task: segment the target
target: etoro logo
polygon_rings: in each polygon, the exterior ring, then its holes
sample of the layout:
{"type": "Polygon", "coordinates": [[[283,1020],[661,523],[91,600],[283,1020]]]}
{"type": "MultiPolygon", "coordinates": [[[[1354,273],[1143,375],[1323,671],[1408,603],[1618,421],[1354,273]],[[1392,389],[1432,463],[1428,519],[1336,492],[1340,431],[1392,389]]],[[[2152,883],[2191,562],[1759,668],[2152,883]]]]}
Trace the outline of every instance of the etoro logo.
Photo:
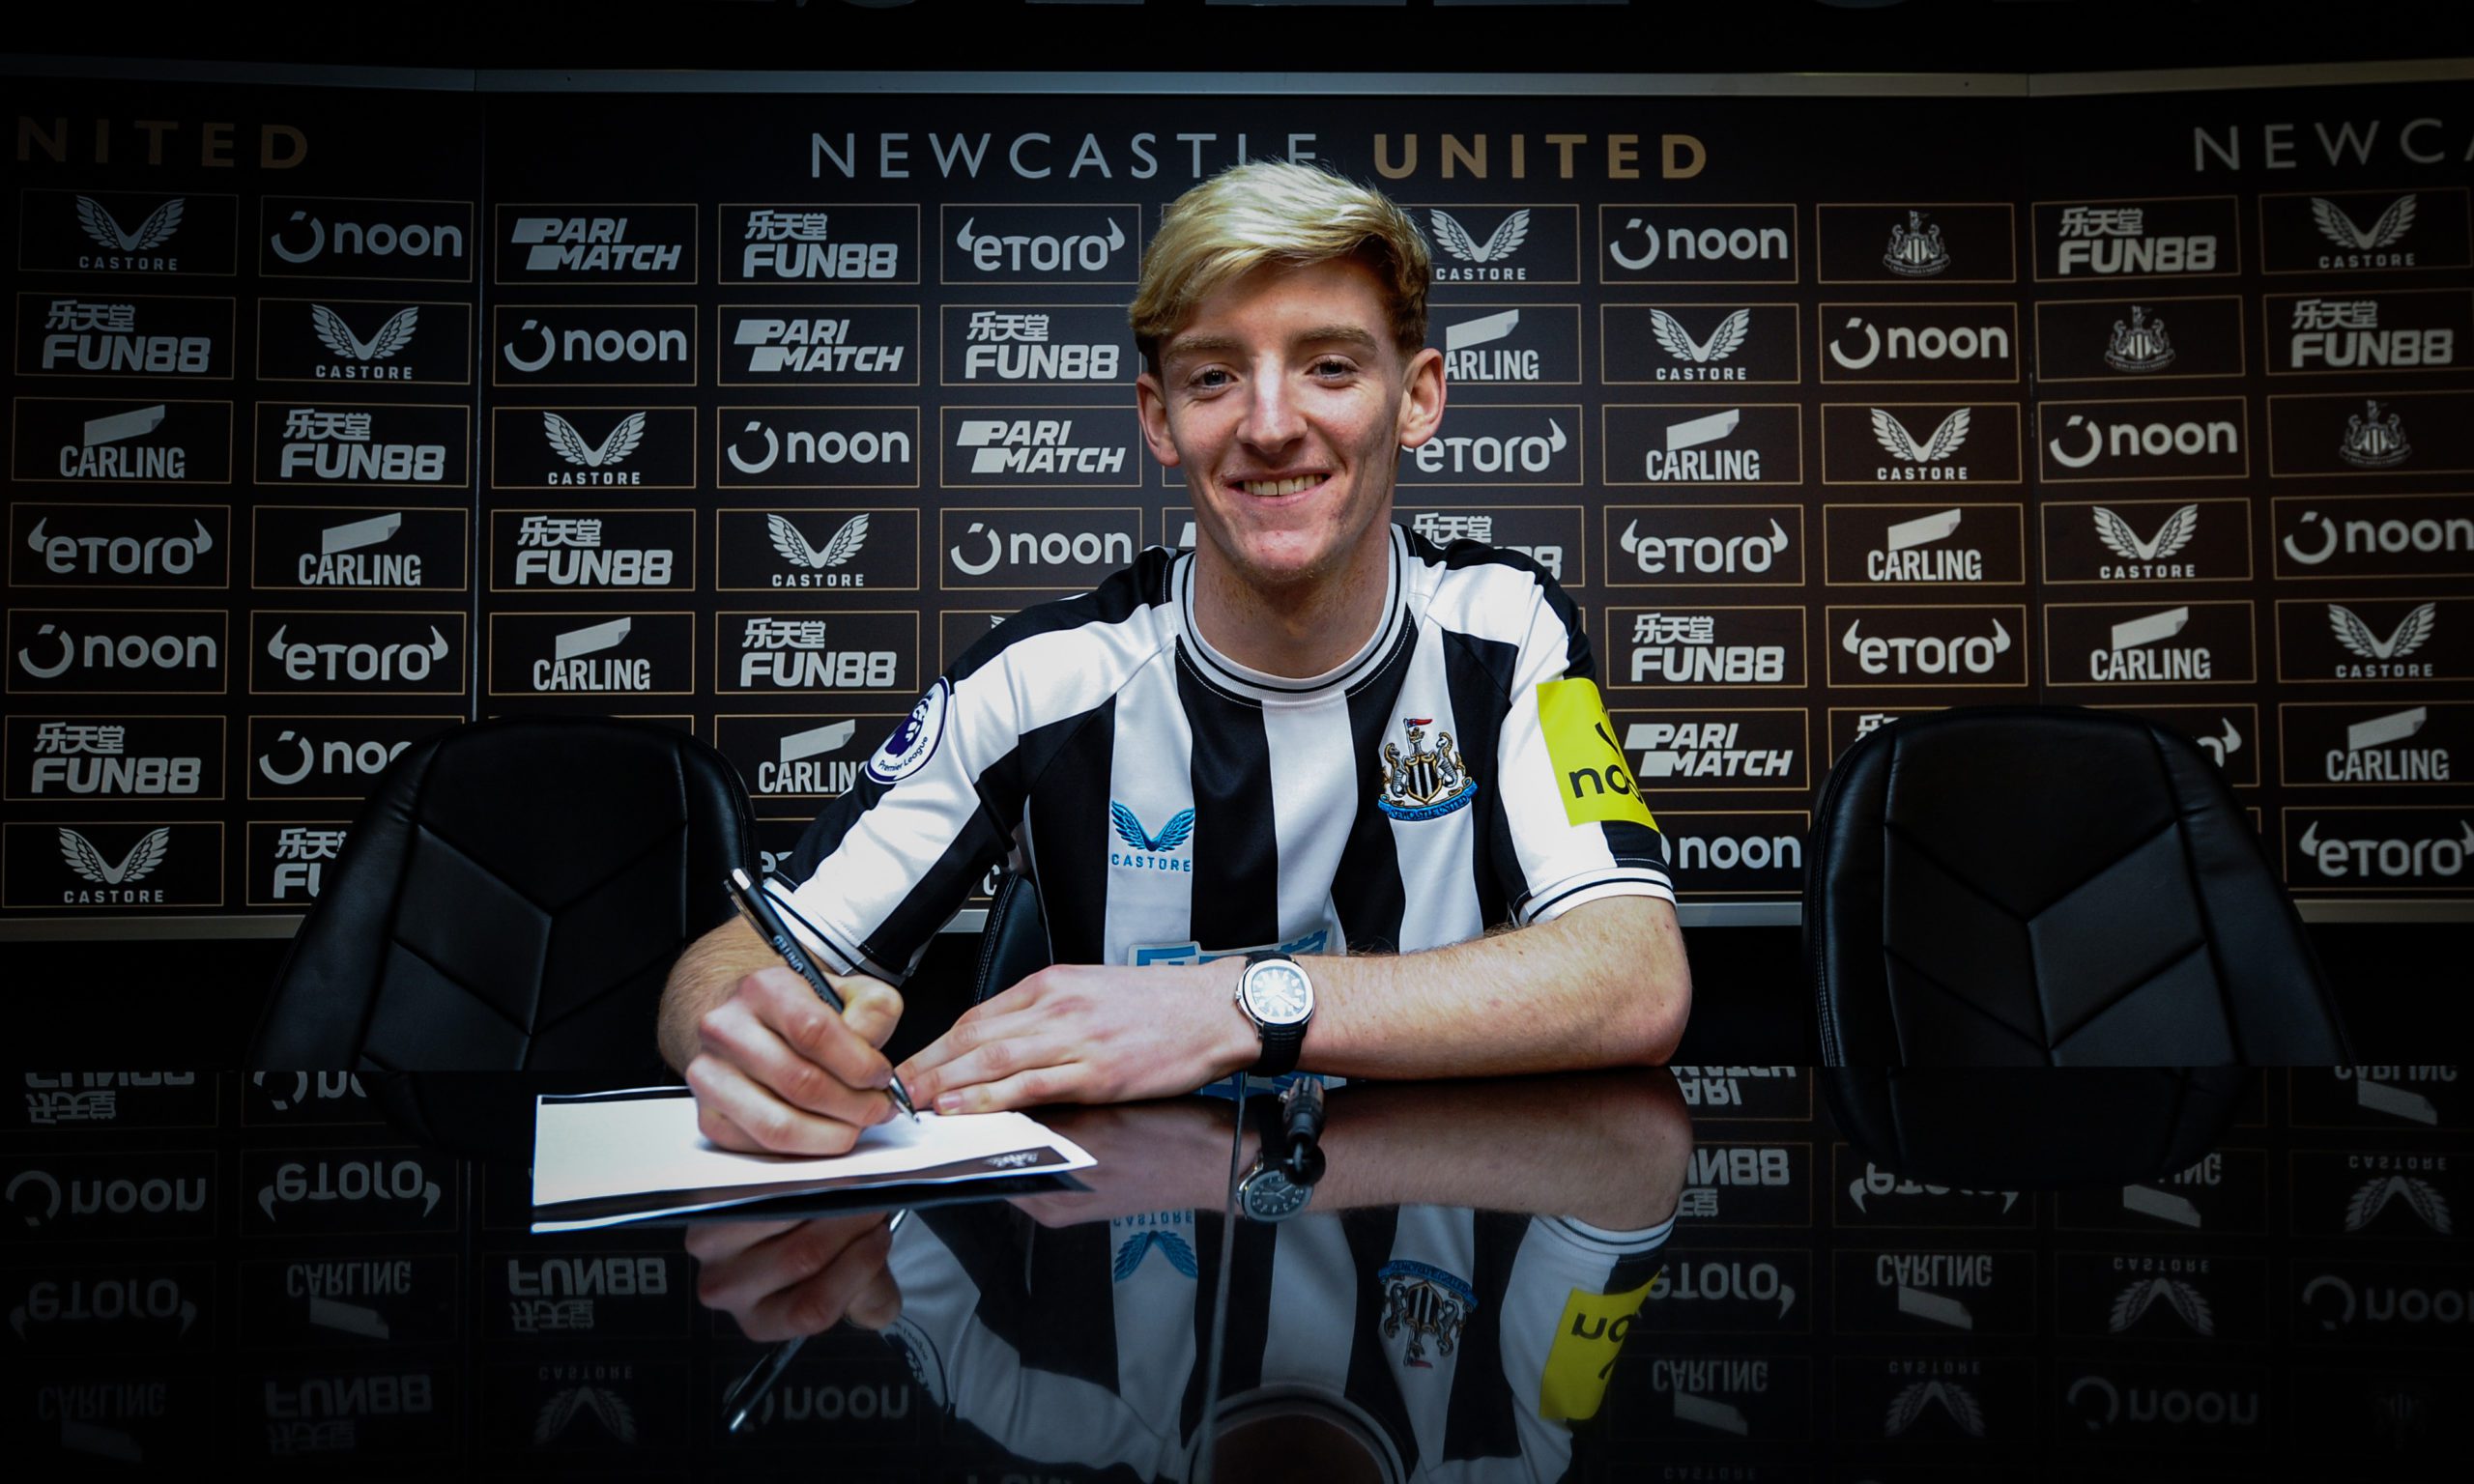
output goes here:
{"type": "MultiPolygon", "coordinates": [[[[1866,636],[1861,633],[1862,617],[1852,620],[1840,640],[1840,648],[1855,659],[1856,668],[1862,675],[1927,678],[1987,676],[2004,668],[2001,658],[2013,648],[2013,637],[1998,617],[1986,617],[1991,634],[1934,632],[1917,635],[1866,636]]],[[[1929,620],[1930,610],[1910,611],[1915,618],[1929,620]]]]}
{"type": "Polygon", "coordinates": [[[2333,823],[2327,836],[2322,835],[2323,818],[2313,818],[2296,843],[2302,854],[2321,877],[2333,882],[2359,882],[2370,885],[2395,881],[2450,882],[2463,873],[2469,856],[2474,856],[2474,823],[2460,818],[2454,833],[2409,839],[2395,837],[2347,838],[2335,834],[2333,823]]]}
{"type": "Polygon", "coordinates": [[[269,1223],[277,1223],[295,1207],[334,1204],[389,1203],[418,1203],[418,1216],[426,1217],[438,1207],[442,1189],[417,1159],[317,1156],[304,1160],[283,1160],[256,1193],[255,1202],[269,1223]]]}
{"type": "Polygon", "coordinates": [[[1641,574],[1684,576],[1757,575],[1769,573],[1791,544],[1787,533],[1774,516],[1768,519],[1768,534],[1641,535],[1637,518],[1628,521],[1617,543],[1641,574]]]}
{"type": "Polygon", "coordinates": [[[417,686],[428,679],[449,653],[450,645],[434,622],[426,626],[428,642],[346,642],[289,640],[289,621],[277,625],[266,647],[266,655],[276,663],[281,677],[297,684],[333,683],[342,681],[417,686]]]}
{"type": "Polygon", "coordinates": [[[28,531],[26,547],[41,557],[44,571],[61,576],[185,576],[196,570],[199,557],[215,552],[216,543],[203,521],[189,516],[190,535],[59,535],[48,530],[52,517],[46,514],[28,531]]]}
{"type": "Polygon", "coordinates": [[[964,209],[964,218],[952,241],[959,257],[946,258],[946,282],[1013,282],[1059,279],[1084,282],[1131,282],[1134,256],[1125,251],[1136,240],[1119,216],[1139,221],[1136,208],[1017,207],[979,207],[964,209]],[[1098,220],[1079,219],[1076,232],[1009,230],[1007,224],[1053,228],[1061,218],[1097,210],[1098,220]],[[992,224],[984,230],[979,224],[983,216],[992,224]]]}
{"type": "Polygon", "coordinates": [[[1542,432],[1538,430],[1535,417],[1510,409],[1466,409],[1451,432],[1440,433],[1405,454],[1401,472],[1405,483],[1466,483],[1455,476],[1477,474],[1521,483],[1577,483],[1577,451],[1569,461],[1562,456],[1573,445],[1561,420],[1548,411],[1542,432]],[[1473,423],[1498,431],[1468,432],[1473,423]]]}

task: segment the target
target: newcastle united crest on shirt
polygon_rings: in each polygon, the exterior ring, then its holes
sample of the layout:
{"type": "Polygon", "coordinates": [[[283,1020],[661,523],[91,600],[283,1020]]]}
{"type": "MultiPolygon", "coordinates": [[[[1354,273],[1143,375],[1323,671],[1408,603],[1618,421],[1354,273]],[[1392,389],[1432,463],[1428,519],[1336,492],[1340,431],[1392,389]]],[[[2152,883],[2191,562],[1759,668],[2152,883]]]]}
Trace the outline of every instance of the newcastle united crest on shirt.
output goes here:
{"type": "Polygon", "coordinates": [[[1379,807],[1390,817],[1399,820],[1426,820],[1452,813],[1473,801],[1475,781],[1449,732],[1438,732],[1433,750],[1422,746],[1432,718],[1403,718],[1409,749],[1404,756],[1396,744],[1386,742],[1381,755],[1385,777],[1379,807]]]}
{"type": "Polygon", "coordinates": [[[1438,1356],[1453,1356],[1468,1317],[1478,1307],[1474,1289],[1468,1281],[1428,1264],[1407,1260],[1394,1260],[1377,1270],[1383,1297],[1381,1331],[1386,1341],[1397,1338],[1404,1327],[1409,1333],[1403,1361],[1411,1368],[1433,1368],[1426,1353],[1429,1343],[1438,1356]]]}

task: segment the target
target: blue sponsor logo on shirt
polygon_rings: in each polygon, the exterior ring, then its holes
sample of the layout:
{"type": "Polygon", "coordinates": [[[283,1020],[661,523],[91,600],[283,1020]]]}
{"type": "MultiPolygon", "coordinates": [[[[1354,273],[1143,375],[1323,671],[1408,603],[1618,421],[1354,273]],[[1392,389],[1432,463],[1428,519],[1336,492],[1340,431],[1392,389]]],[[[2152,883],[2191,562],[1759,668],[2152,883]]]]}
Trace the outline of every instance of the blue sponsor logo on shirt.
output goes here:
{"type": "Polygon", "coordinates": [[[1111,801],[1110,815],[1115,835],[1130,850],[1110,850],[1111,866],[1139,870],[1192,872],[1193,861],[1190,854],[1182,856],[1173,854],[1186,844],[1194,829],[1195,813],[1191,807],[1169,817],[1155,836],[1146,831],[1137,815],[1124,804],[1111,801]]]}

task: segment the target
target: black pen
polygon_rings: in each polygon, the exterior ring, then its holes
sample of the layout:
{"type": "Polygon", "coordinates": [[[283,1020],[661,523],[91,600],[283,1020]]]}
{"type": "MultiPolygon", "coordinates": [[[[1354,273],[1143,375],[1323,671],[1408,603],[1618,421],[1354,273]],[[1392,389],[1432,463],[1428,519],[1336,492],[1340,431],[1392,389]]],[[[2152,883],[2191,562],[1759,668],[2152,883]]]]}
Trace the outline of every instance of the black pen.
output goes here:
{"type": "MultiPolygon", "coordinates": [[[[763,889],[750,878],[743,869],[733,868],[725,884],[743,917],[792,969],[805,977],[817,995],[838,1014],[845,1013],[846,1006],[823,974],[817,969],[799,946],[763,889]]],[[[919,1115],[897,1074],[886,1089],[899,1107],[915,1121],[919,1115]]]]}

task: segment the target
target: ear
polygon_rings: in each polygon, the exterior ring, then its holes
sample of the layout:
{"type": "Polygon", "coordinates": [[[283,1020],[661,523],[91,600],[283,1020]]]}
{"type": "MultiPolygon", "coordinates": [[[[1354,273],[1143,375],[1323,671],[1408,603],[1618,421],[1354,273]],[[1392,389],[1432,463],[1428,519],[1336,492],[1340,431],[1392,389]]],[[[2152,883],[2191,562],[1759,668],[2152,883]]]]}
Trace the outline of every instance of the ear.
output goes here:
{"type": "Polygon", "coordinates": [[[1177,467],[1183,462],[1171,437],[1165,392],[1157,376],[1146,370],[1139,375],[1136,384],[1138,418],[1143,436],[1155,460],[1165,467],[1177,467]]]}
{"type": "Polygon", "coordinates": [[[1404,447],[1418,447],[1430,440],[1439,429],[1446,404],[1446,386],[1442,352],[1426,346],[1410,358],[1406,366],[1397,418],[1398,443],[1404,447]]]}

